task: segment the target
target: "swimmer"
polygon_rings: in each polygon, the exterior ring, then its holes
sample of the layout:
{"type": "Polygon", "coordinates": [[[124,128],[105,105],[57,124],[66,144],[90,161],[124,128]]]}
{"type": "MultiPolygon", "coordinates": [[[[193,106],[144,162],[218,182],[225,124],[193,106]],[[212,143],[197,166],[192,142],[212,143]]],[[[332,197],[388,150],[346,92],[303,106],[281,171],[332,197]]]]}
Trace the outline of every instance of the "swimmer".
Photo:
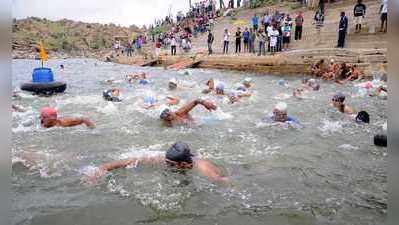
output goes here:
{"type": "Polygon", "coordinates": [[[245,87],[246,89],[247,87],[247,89],[251,87],[252,79],[248,77],[246,77],[242,83],[245,87]]]}
{"type": "Polygon", "coordinates": [[[273,107],[271,119],[275,122],[284,122],[288,121],[287,106],[287,104],[283,102],[279,102],[274,108],[273,107]]]}
{"type": "Polygon", "coordinates": [[[121,99],[121,95],[120,90],[116,88],[111,88],[113,89],[110,89],[103,91],[103,98],[108,101],[112,101],[117,102],[123,101],[121,99]]]}
{"type": "Polygon", "coordinates": [[[338,93],[334,95],[331,101],[332,101],[331,106],[335,107],[339,112],[349,114],[353,114],[355,113],[353,109],[350,107],[344,104],[345,99],[345,95],[341,93],[338,93]]]}
{"type": "Polygon", "coordinates": [[[168,84],[169,90],[176,90],[177,88],[178,87],[176,78],[173,78],[169,80],[168,84]]]}
{"type": "Polygon", "coordinates": [[[93,123],[88,119],[84,118],[58,118],[57,112],[56,109],[49,107],[45,107],[40,110],[40,115],[41,125],[46,128],[54,127],[55,126],[66,127],[70,127],[79,125],[84,124],[88,127],[90,128],[94,128],[95,127],[93,123]]]}
{"type": "Polygon", "coordinates": [[[62,63],[60,66],[61,71],[62,70],[64,69],[64,65],[62,63]]]}
{"type": "Polygon", "coordinates": [[[200,99],[196,100],[192,101],[182,106],[181,108],[174,112],[167,108],[162,111],[160,115],[160,119],[163,121],[166,126],[174,126],[172,125],[176,123],[179,124],[186,124],[193,121],[192,117],[188,114],[195,106],[199,105],[199,104],[204,106],[209,111],[215,110],[218,108],[212,102],[200,99]]]}
{"type": "Polygon", "coordinates": [[[370,122],[370,118],[369,114],[365,111],[360,111],[357,115],[355,119],[356,122],[359,123],[368,123],[370,122]]]}
{"type": "Polygon", "coordinates": [[[213,182],[221,184],[227,183],[229,181],[228,177],[222,175],[222,171],[214,164],[207,160],[198,158],[193,155],[188,144],[179,141],[175,143],[168,149],[164,155],[145,157],[129,158],[121,160],[111,162],[103,164],[97,168],[96,172],[90,176],[85,178],[86,182],[87,181],[93,182],[98,178],[104,175],[108,172],[114,170],[131,166],[136,166],[141,164],[146,165],[158,165],[163,166],[166,168],[173,168],[182,171],[190,170],[192,169],[197,171],[204,176],[213,182]]]}
{"type": "Polygon", "coordinates": [[[126,78],[129,83],[133,83],[136,80],[146,80],[147,78],[147,76],[145,72],[141,72],[141,73],[134,74],[130,74],[126,75],[126,78]]]}
{"type": "Polygon", "coordinates": [[[215,90],[216,90],[216,95],[225,95],[224,90],[224,85],[221,81],[220,83],[218,83],[215,90]]]}
{"type": "Polygon", "coordinates": [[[300,128],[302,127],[298,121],[294,118],[288,115],[287,110],[287,104],[284,102],[279,102],[273,109],[271,113],[267,116],[264,119],[268,121],[272,120],[270,121],[281,123],[287,123],[287,122],[296,127],[300,128]]]}
{"type": "Polygon", "coordinates": [[[147,95],[149,96],[145,96],[143,100],[143,105],[142,107],[146,109],[148,109],[155,108],[159,106],[159,104],[157,104],[157,101],[155,97],[151,95],[147,95]]]}
{"type": "Polygon", "coordinates": [[[293,96],[299,99],[303,99],[303,97],[304,89],[300,88],[295,88],[293,92],[293,96]]]}
{"type": "Polygon", "coordinates": [[[310,89],[314,91],[318,91],[320,89],[320,85],[319,84],[316,80],[312,78],[312,79],[307,80],[305,84],[304,83],[304,87],[307,89],[310,89]]]}
{"type": "Polygon", "coordinates": [[[209,88],[203,90],[202,93],[207,94],[213,91],[214,91],[214,81],[212,77],[211,79],[210,79],[206,82],[206,86],[209,88]]]}
{"type": "Polygon", "coordinates": [[[228,94],[228,98],[229,98],[231,104],[236,103],[234,102],[239,102],[241,98],[246,97],[250,97],[252,94],[245,89],[245,87],[240,88],[240,87],[236,89],[238,90],[233,91],[228,94]]]}

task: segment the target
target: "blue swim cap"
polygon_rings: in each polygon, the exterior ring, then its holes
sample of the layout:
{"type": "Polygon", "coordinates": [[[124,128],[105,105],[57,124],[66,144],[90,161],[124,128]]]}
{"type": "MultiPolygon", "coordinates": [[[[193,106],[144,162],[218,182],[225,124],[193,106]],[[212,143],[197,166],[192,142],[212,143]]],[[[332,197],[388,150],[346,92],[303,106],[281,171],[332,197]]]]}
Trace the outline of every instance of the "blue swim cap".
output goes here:
{"type": "Polygon", "coordinates": [[[217,84],[216,89],[219,90],[224,90],[224,84],[220,82],[220,83],[217,84]]]}
{"type": "Polygon", "coordinates": [[[345,100],[345,95],[343,93],[339,92],[335,94],[332,99],[333,101],[342,102],[342,104],[345,100]]]}
{"type": "Polygon", "coordinates": [[[145,79],[140,79],[139,82],[139,84],[144,85],[149,84],[149,81],[145,79]]]}
{"type": "Polygon", "coordinates": [[[247,90],[244,86],[240,86],[235,90],[237,90],[241,91],[246,92],[247,90]]]}
{"type": "Polygon", "coordinates": [[[283,86],[287,85],[286,84],[286,81],[283,79],[282,79],[278,81],[278,85],[283,86]]]}
{"type": "Polygon", "coordinates": [[[151,96],[148,96],[144,97],[144,103],[150,105],[154,105],[156,101],[155,97],[151,96]]]}

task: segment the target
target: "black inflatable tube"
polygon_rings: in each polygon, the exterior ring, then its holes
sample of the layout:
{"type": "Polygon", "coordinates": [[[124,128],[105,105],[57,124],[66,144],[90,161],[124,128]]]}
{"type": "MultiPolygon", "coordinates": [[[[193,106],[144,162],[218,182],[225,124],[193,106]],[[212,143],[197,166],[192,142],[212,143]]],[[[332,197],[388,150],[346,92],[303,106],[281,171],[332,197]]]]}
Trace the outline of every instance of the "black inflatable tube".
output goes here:
{"type": "Polygon", "coordinates": [[[39,83],[34,83],[30,82],[31,83],[25,83],[21,85],[21,90],[32,92],[36,94],[44,94],[48,95],[58,93],[63,93],[66,89],[66,83],[60,82],[39,83]]]}

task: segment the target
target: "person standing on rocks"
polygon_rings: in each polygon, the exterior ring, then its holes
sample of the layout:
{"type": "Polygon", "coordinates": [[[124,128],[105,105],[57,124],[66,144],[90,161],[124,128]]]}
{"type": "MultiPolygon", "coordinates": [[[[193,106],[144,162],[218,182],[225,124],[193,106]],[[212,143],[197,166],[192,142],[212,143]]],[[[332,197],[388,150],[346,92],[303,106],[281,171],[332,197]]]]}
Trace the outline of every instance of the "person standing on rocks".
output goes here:
{"type": "Polygon", "coordinates": [[[382,3],[380,8],[381,18],[381,27],[380,32],[387,32],[387,21],[388,5],[388,0],[382,0],[382,3]]]}
{"type": "Polygon", "coordinates": [[[257,33],[258,37],[259,45],[259,49],[258,56],[264,55],[266,54],[265,51],[265,47],[266,37],[267,39],[265,32],[264,33],[263,29],[259,29],[259,32],[257,33]]]}
{"type": "Polygon", "coordinates": [[[338,38],[338,42],[337,47],[340,48],[344,48],[346,35],[348,26],[348,19],[345,14],[345,12],[341,12],[341,18],[339,24],[338,38]]]}
{"type": "Polygon", "coordinates": [[[289,26],[288,22],[285,22],[285,23],[281,29],[282,29],[283,37],[283,46],[282,50],[284,51],[288,50],[290,41],[291,39],[291,26],[289,26]]]}
{"type": "Polygon", "coordinates": [[[238,54],[236,53],[241,53],[241,37],[242,39],[241,28],[239,27],[238,26],[237,31],[235,35],[236,40],[235,45],[236,49],[235,47],[235,53],[238,54]]]}
{"type": "Polygon", "coordinates": [[[366,7],[362,2],[362,0],[358,0],[357,3],[354,8],[354,16],[356,24],[356,32],[360,32],[361,31],[362,21],[365,16],[366,12],[366,7]]]}
{"type": "Polygon", "coordinates": [[[249,43],[249,51],[250,53],[254,53],[255,55],[255,46],[256,36],[256,32],[252,29],[254,28],[250,28],[249,43]]]}
{"type": "Polygon", "coordinates": [[[230,33],[229,33],[228,29],[225,29],[224,34],[223,38],[224,37],[223,41],[224,40],[223,50],[223,54],[228,54],[228,50],[229,44],[230,33]]]}
{"type": "Polygon", "coordinates": [[[300,11],[295,19],[295,40],[298,41],[296,40],[301,40],[302,36],[303,25],[304,19],[301,11],[300,11]]]}
{"type": "Polygon", "coordinates": [[[213,54],[212,48],[213,40],[214,42],[214,37],[211,31],[209,31],[208,36],[207,42],[208,46],[208,53],[209,55],[213,54]]]}
{"type": "Polygon", "coordinates": [[[174,36],[172,36],[171,41],[171,55],[173,55],[171,56],[176,55],[176,47],[177,45],[176,40],[174,36]]]}
{"type": "Polygon", "coordinates": [[[250,32],[249,32],[247,27],[245,27],[245,29],[243,33],[243,37],[244,49],[244,53],[250,52],[249,51],[249,46],[250,32]]]}
{"type": "Polygon", "coordinates": [[[255,14],[257,13],[255,13],[251,20],[252,25],[255,32],[258,30],[259,19],[257,15],[255,14]]]}

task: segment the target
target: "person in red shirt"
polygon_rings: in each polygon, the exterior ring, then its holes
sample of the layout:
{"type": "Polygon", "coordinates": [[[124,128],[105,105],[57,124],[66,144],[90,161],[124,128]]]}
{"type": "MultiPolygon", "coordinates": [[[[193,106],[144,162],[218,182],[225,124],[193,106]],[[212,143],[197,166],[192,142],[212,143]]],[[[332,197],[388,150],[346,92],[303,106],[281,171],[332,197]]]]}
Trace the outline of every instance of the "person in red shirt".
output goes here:
{"type": "Polygon", "coordinates": [[[302,36],[302,32],[304,19],[301,11],[300,11],[295,19],[295,40],[301,40],[302,36]]]}

